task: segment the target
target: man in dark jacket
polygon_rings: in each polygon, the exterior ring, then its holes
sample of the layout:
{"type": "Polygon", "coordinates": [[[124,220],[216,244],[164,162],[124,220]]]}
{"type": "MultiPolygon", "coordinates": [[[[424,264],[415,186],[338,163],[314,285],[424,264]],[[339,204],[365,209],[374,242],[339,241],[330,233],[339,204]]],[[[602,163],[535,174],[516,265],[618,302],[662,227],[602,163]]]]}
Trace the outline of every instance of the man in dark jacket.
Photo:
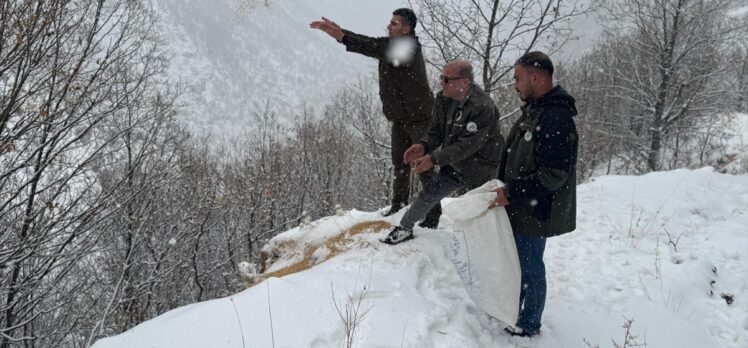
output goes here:
{"type": "Polygon", "coordinates": [[[426,183],[414,202],[401,220],[399,225],[392,228],[383,243],[396,244],[413,238],[413,226],[418,221],[443,198],[463,187],[476,187],[496,176],[501,152],[503,148],[503,140],[498,125],[499,113],[491,98],[473,83],[473,74],[471,65],[464,61],[455,61],[445,65],[441,79],[442,91],[437,95],[433,112],[432,122],[428,132],[419,142],[411,146],[404,154],[405,163],[414,166],[413,171],[419,173],[430,170],[436,165],[440,166],[440,170],[433,180],[426,183]]]}
{"type": "Polygon", "coordinates": [[[575,169],[577,154],[578,136],[573,118],[576,114],[575,101],[561,86],[553,86],[552,76],[554,68],[550,58],[541,52],[531,52],[522,56],[515,65],[515,89],[526,104],[522,107],[522,115],[513,126],[507,139],[507,148],[502,154],[499,177],[505,185],[497,190],[497,197],[492,206],[505,206],[513,229],[522,273],[522,286],[520,298],[520,312],[515,328],[506,328],[511,335],[531,336],[539,333],[546,294],[545,267],[543,261],[546,238],[575,230],[576,204],[576,178],[575,169]]]}
{"type": "MultiPolygon", "coordinates": [[[[412,10],[404,8],[393,11],[393,16],[388,26],[389,37],[372,38],[342,29],[335,23],[325,18],[311,23],[311,27],[325,32],[346,46],[347,51],[359,53],[379,60],[379,92],[385,117],[392,122],[391,133],[391,155],[395,173],[393,188],[393,196],[390,209],[384,215],[392,215],[408,204],[410,173],[408,166],[403,161],[404,152],[422,137],[428,128],[433,104],[433,96],[427,80],[426,69],[420,43],[415,35],[416,17],[412,10]]],[[[433,228],[438,224],[441,208],[437,205],[423,222],[421,226],[433,228]]],[[[420,174],[421,183],[427,182],[435,174],[433,170],[420,174]]]]}

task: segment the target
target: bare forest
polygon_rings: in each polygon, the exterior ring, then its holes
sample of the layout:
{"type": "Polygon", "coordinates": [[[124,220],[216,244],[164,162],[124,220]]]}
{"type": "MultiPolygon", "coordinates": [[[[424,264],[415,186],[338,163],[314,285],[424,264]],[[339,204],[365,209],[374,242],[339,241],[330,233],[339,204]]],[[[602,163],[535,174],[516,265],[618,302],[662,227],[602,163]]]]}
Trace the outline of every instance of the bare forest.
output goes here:
{"type": "MultiPolygon", "coordinates": [[[[385,206],[391,195],[390,128],[382,113],[373,72],[351,79],[324,108],[302,108],[291,113],[274,109],[270,101],[257,100],[247,107],[243,117],[252,120],[253,128],[237,140],[217,141],[220,136],[196,136],[178,120],[186,86],[171,80],[166,72],[170,61],[158,29],[158,16],[145,1],[115,0],[11,0],[0,2],[0,347],[85,347],[102,337],[117,334],[171,309],[191,303],[229,295],[245,288],[237,265],[242,262],[256,263],[265,241],[283,231],[342,209],[375,210],[385,206]]],[[[608,26],[597,44],[577,60],[558,64],[556,78],[577,100],[580,112],[576,119],[581,138],[578,178],[583,181],[600,174],[637,174],[683,167],[719,166],[730,159],[722,148],[726,122],[733,112],[748,112],[748,23],[734,14],[740,0],[637,0],[604,2],[485,0],[460,1],[412,0],[421,20],[418,28],[431,66],[459,57],[473,60],[478,81],[493,96],[502,114],[502,129],[506,132],[521,105],[512,88],[513,60],[532,49],[553,53],[574,36],[569,20],[594,12],[605,18],[608,26]]]]}

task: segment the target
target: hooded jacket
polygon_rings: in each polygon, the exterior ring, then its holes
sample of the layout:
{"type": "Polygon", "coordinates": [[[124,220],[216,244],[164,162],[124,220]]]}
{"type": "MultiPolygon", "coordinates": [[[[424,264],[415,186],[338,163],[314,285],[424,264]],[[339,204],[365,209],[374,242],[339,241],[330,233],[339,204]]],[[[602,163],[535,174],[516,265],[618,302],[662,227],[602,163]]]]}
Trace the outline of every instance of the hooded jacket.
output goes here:
{"type": "Polygon", "coordinates": [[[574,230],[576,218],[576,165],[578,142],[578,136],[573,118],[577,113],[574,99],[561,86],[557,86],[536,100],[526,103],[522,108],[522,115],[511,129],[507,141],[507,149],[503,152],[498,178],[505,183],[505,190],[509,204],[506,209],[515,233],[519,233],[545,237],[563,234],[574,230]]]}

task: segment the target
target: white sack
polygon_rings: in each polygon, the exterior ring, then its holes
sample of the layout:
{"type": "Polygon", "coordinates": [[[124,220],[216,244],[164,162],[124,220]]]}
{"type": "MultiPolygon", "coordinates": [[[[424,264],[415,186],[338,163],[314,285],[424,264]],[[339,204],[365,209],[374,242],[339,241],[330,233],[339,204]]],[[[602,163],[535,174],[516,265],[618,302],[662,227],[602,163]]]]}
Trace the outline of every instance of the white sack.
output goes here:
{"type": "Polygon", "coordinates": [[[517,319],[521,281],[520,267],[512,230],[506,211],[503,207],[487,209],[496,196],[493,190],[504,185],[499,180],[492,180],[458,198],[449,198],[442,200],[443,213],[450,217],[454,222],[454,230],[452,247],[453,253],[453,261],[469,295],[478,306],[490,315],[509,325],[514,325],[517,319]]]}

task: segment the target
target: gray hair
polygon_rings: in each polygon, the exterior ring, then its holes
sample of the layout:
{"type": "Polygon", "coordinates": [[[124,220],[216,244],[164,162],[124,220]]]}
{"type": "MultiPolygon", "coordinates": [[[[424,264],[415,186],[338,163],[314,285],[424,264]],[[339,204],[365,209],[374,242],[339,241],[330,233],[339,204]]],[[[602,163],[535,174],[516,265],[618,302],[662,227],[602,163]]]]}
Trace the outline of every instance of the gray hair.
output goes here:
{"type": "Polygon", "coordinates": [[[460,77],[464,77],[469,78],[470,82],[474,82],[474,75],[473,68],[470,62],[463,60],[453,60],[446,65],[451,66],[455,66],[460,77]]]}

